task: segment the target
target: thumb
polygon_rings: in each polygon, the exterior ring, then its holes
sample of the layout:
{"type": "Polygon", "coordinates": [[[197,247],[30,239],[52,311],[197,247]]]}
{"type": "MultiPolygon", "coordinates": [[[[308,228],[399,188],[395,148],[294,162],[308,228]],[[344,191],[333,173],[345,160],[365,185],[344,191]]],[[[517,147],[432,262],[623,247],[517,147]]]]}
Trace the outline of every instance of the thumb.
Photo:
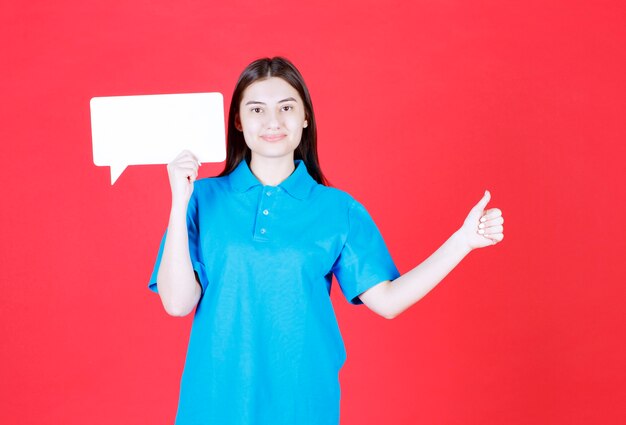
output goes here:
{"type": "Polygon", "coordinates": [[[483,211],[490,200],[491,198],[490,192],[487,189],[482,199],[475,205],[474,210],[483,211]]]}

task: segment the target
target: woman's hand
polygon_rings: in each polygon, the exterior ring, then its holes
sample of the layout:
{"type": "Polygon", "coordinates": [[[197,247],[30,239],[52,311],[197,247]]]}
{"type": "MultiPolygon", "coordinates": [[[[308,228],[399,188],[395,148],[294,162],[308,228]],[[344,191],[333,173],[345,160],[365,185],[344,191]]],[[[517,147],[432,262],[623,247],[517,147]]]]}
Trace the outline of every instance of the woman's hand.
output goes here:
{"type": "Polygon", "coordinates": [[[483,197],[472,209],[458,232],[460,236],[470,249],[480,248],[493,245],[503,240],[503,225],[504,221],[501,210],[495,208],[484,210],[491,197],[488,190],[483,197]]]}
{"type": "Polygon", "coordinates": [[[171,162],[167,166],[172,195],[172,205],[183,205],[186,207],[193,191],[194,182],[197,178],[200,163],[194,154],[187,150],[184,150],[171,162]]]}

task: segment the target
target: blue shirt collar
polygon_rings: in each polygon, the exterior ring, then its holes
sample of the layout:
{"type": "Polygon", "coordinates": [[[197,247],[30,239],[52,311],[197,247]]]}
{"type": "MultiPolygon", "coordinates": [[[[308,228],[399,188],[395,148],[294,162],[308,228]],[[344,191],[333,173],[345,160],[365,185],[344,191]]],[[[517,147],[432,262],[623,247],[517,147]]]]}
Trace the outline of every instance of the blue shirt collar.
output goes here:
{"type": "MultiPolygon", "coordinates": [[[[305,164],[299,159],[295,161],[295,169],[293,173],[278,186],[295,198],[300,199],[305,199],[309,194],[311,190],[317,183],[309,174],[305,164]]],[[[244,192],[255,186],[262,184],[251,171],[246,161],[242,160],[234,170],[229,175],[229,179],[233,190],[240,192],[244,192]]]]}

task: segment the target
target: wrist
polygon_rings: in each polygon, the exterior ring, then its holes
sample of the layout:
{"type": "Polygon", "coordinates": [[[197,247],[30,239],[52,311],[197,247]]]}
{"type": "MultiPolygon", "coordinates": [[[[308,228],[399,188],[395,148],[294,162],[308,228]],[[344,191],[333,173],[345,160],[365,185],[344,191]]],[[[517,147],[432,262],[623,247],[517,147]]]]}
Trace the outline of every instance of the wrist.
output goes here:
{"type": "Polygon", "coordinates": [[[473,249],[470,244],[461,228],[455,232],[453,234],[450,239],[452,243],[455,248],[463,257],[469,254],[473,249]]]}
{"type": "Polygon", "coordinates": [[[188,202],[180,200],[174,200],[173,198],[170,213],[170,220],[182,219],[186,219],[188,202]]]}

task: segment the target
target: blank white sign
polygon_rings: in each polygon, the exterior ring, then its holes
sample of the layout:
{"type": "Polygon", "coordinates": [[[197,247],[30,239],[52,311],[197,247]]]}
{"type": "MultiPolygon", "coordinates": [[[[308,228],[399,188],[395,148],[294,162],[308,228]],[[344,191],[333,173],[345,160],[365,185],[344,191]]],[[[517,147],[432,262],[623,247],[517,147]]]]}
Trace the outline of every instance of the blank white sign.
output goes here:
{"type": "Polygon", "coordinates": [[[194,153],[201,162],[221,162],[226,158],[223,95],[219,93],[191,93],[189,94],[170,94],[127,96],[95,97],[90,100],[93,151],[93,159],[96,166],[111,166],[111,185],[115,182],[128,165],[158,164],[166,164],[172,161],[182,150],[187,149],[194,153]]]}

